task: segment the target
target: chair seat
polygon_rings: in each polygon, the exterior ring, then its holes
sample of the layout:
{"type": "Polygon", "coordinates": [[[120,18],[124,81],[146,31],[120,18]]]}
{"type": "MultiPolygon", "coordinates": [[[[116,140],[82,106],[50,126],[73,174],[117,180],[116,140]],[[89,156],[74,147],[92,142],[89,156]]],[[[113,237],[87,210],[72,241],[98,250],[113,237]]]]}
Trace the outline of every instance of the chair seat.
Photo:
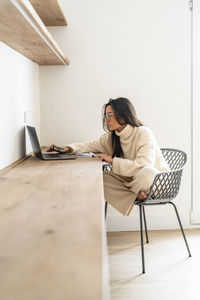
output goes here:
{"type": "Polygon", "coordinates": [[[146,205],[144,206],[151,205],[163,205],[168,203],[171,201],[168,199],[157,199],[153,200],[155,199],[151,199],[146,201],[144,200],[137,200],[133,203],[136,205],[146,205]]]}

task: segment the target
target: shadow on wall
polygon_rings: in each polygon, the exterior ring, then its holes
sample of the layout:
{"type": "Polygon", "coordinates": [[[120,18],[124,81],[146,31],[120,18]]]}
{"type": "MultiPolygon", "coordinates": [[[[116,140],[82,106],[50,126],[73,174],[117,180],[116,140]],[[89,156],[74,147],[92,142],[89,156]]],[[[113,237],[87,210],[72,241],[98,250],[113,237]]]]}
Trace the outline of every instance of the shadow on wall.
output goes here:
{"type": "Polygon", "coordinates": [[[15,146],[16,144],[17,148],[15,151],[20,154],[20,157],[24,157],[26,154],[26,142],[25,131],[25,127],[24,127],[20,129],[17,133],[15,137],[15,142],[16,140],[15,146]]]}

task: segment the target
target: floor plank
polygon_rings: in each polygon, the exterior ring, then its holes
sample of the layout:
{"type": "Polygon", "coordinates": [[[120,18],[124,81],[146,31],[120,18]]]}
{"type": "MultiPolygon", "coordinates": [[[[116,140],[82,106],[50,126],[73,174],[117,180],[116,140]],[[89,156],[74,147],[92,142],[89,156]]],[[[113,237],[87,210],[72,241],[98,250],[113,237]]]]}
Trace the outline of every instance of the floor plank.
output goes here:
{"type": "Polygon", "coordinates": [[[111,300],[152,300],[175,300],[179,299],[184,300],[199,300],[200,290],[199,276],[200,270],[200,229],[185,230],[185,231],[192,255],[193,256],[189,258],[180,230],[158,231],[149,231],[150,244],[145,244],[145,253],[146,273],[142,274],[140,239],[139,232],[110,232],[107,234],[108,238],[108,246],[110,269],[111,293],[111,300]]]}

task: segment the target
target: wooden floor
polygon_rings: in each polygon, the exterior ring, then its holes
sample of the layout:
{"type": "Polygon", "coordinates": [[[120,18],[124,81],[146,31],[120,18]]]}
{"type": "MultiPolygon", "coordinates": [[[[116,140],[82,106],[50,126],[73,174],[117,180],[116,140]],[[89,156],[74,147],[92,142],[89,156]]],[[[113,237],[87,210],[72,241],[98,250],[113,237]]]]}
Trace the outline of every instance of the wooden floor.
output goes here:
{"type": "Polygon", "coordinates": [[[189,258],[181,232],[177,230],[161,231],[149,231],[150,244],[145,244],[146,273],[142,275],[140,238],[139,232],[112,232],[108,233],[108,246],[110,270],[111,292],[111,300],[148,300],[200,300],[200,229],[184,230],[193,256],[189,258]]]}

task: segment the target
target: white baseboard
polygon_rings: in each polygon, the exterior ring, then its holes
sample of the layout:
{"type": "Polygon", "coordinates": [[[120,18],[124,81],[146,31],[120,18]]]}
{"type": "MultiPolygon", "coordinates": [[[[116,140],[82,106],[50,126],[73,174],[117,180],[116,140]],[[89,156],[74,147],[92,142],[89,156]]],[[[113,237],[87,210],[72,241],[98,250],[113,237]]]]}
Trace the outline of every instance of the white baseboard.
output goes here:
{"type": "MultiPolygon", "coordinates": [[[[126,217],[120,216],[109,216],[107,219],[106,223],[107,229],[108,232],[117,231],[139,231],[140,229],[139,224],[139,217],[133,216],[126,217]]],[[[179,229],[179,225],[177,219],[172,220],[172,218],[164,219],[162,217],[158,218],[152,218],[152,215],[151,218],[147,218],[147,226],[148,230],[164,230],[175,229],[179,229]]]]}
{"type": "MultiPolygon", "coordinates": [[[[180,229],[178,221],[175,212],[168,210],[170,211],[162,211],[158,210],[150,211],[146,210],[146,216],[147,226],[148,230],[167,230],[180,229]]],[[[140,231],[139,210],[132,215],[128,216],[130,217],[126,217],[119,215],[108,215],[107,217],[106,224],[107,232],[122,231],[140,231]]],[[[196,226],[192,224],[198,224],[194,222],[190,224],[189,215],[186,219],[186,216],[181,216],[181,213],[180,215],[181,221],[184,229],[190,229],[200,227],[200,226],[196,226]]],[[[197,216],[192,220],[197,221],[197,216]]]]}
{"type": "Polygon", "coordinates": [[[196,225],[200,224],[200,212],[195,211],[191,211],[190,214],[190,220],[191,224],[198,224],[196,225]]]}

